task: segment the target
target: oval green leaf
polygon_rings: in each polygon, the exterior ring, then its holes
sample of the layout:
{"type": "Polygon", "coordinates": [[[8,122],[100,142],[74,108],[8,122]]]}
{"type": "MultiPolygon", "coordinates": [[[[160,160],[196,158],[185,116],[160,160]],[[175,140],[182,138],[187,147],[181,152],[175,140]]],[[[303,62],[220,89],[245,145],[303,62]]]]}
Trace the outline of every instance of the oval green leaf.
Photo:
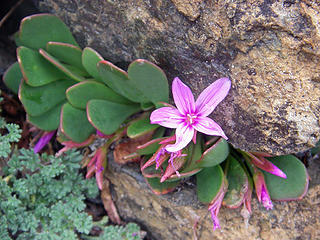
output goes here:
{"type": "Polygon", "coordinates": [[[65,93],[66,89],[72,85],[75,81],[67,80],[59,80],[54,82],[53,82],[43,86],[36,87],[32,87],[27,84],[23,81],[21,84],[19,94],[19,98],[23,105],[27,113],[32,116],[39,116],[45,113],[61,102],[65,101],[66,98],[65,93]]]}
{"type": "Polygon", "coordinates": [[[84,81],[74,85],[67,90],[66,95],[69,102],[75,107],[83,109],[86,109],[87,102],[90,100],[95,99],[107,100],[111,102],[114,102],[122,104],[131,104],[131,102],[115,92],[103,84],[95,81],[84,81]]]}
{"type": "Polygon", "coordinates": [[[3,81],[7,87],[15,93],[18,94],[19,88],[19,86],[23,77],[21,72],[20,67],[18,62],[16,62],[10,66],[6,71],[3,76],[3,81]]]}
{"type": "Polygon", "coordinates": [[[64,134],[73,141],[79,143],[83,142],[89,138],[91,134],[92,134],[96,131],[89,122],[86,115],[86,111],[75,108],[74,108],[71,104],[67,103],[63,105],[61,113],[60,128],[62,133],[64,134]]]}
{"type": "Polygon", "coordinates": [[[65,63],[72,65],[84,71],[86,71],[85,70],[82,64],[82,50],[78,47],[74,45],[66,43],[56,42],[48,42],[46,46],[46,49],[48,53],[55,57],[62,62],[65,63]]]}
{"type": "Polygon", "coordinates": [[[55,81],[61,79],[65,78],[65,75],[54,67],[54,66],[45,59],[37,52],[31,49],[24,47],[19,47],[17,50],[17,56],[20,67],[22,73],[24,78],[29,85],[35,87],[44,85],[55,81]]]}
{"type": "Polygon", "coordinates": [[[248,190],[249,186],[249,183],[248,178],[240,163],[234,158],[230,155],[227,160],[226,169],[226,174],[228,182],[228,190],[223,200],[223,204],[228,207],[231,208],[236,208],[240,206],[243,202],[244,200],[245,194],[248,190]]]}
{"type": "Polygon", "coordinates": [[[298,159],[292,155],[284,155],[286,156],[281,156],[269,158],[268,159],[285,173],[287,177],[286,179],[278,177],[262,170],[264,174],[267,186],[271,199],[276,200],[297,200],[301,199],[306,194],[308,187],[309,179],[307,171],[303,163],[298,159]]]}
{"type": "Polygon", "coordinates": [[[197,162],[197,167],[211,167],[219,164],[225,160],[229,154],[229,146],[227,142],[222,138],[220,138],[217,142],[203,153],[201,157],[197,162]]]}
{"type": "Polygon", "coordinates": [[[76,68],[72,66],[68,67],[68,65],[64,64],[62,64],[59,60],[52,56],[48,53],[42,49],[40,49],[39,52],[40,54],[54,66],[63,73],[67,76],[76,81],[83,81],[86,79],[80,75],[79,72],[81,72],[81,70],[77,70],[75,71],[72,69],[76,68]]]}
{"type": "Polygon", "coordinates": [[[139,90],[137,88],[132,81],[129,80],[128,75],[126,72],[111,63],[107,61],[102,61],[98,63],[98,70],[102,80],[106,84],[112,89],[116,92],[132,101],[133,102],[148,102],[148,99],[145,98],[143,93],[139,90]]]}
{"type": "Polygon", "coordinates": [[[27,120],[32,124],[41,129],[45,131],[51,131],[56,130],[59,126],[61,109],[64,102],[57,105],[51,109],[47,112],[39,116],[29,116],[31,115],[27,114],[27,120]]]}
{"type": "Polygon", "coordinates": [[[128,137],[133,138],[139,137],[152,131],[153,131],[159,127],[160,127],[159,125],[155,124],[151,124],[150,121],[149,115],[146,115],[146,117],[138,120],[130,124],[127,130],[127,133],[128,137]]]}
{"type": "Polygon", "coordinates": [[[69,29],[64,23],[64,22],[57,17],[53,15],[47,14],[37,14],[31,16],[25,17],[21,22],[19,33],[19,42],[24,46],[35,49],[44,48],[46,47],[47,42],[51,41],[58,42],[68,43],[73,45],[78,46],[78,45],[71,33],[69,29]]]}
{"type": "Polygon", "coordinates": [[[89,47],[85,47],[82,53],[82,64],[86,71],[97,80],[99,81],[103,81],[102,80],[99,73],[97,65],[99,62],[104,60],[100,54],[98,53],[93,49],[89,47]]]}
{"type": "Polygon", "coordinates": [[[169,95],[169,91],[168,82],[165,74],[159,67],[152,63],[146,60],[142,59],[138,59],[133,62],[129,65],[128,72],[128,76],[130,80],[138,90],[142,92],[146,99],[155,104],[161,101],[164,102],[168,102],[169,95]]]}
{"type": "Polygon", "coordinates": [[[215,165],[217,166],[205,168],[196,175],[197,179],[197,195],[199,200],[204,203],[209,203],[212,201],[222,188],[224,183],[224,174],[222,169],[219,165],[215,165]]]}
{"type": "Polygon", "coordinates": [[[180,182],[179,180],[172,182],[165,182],[161,183],[160,180],[160,178],[145,178],[146,181],[149,186],[153,192],[154,193],[158,195],[163,194],[169,193],[169,192],[173,191],[180,182]]]}
{"type": "Polygon", "coordinates": [[[114,133],[127,118],[133,114],[138,112],[141,110],[139,104],[130,105],[126,105],[112,102],[104,100],[98,100],[94,99],[89,101],[87,105],[87,112],[88,118],[91,124],[97,129],[103,133],[107,135],[114,133]]]}

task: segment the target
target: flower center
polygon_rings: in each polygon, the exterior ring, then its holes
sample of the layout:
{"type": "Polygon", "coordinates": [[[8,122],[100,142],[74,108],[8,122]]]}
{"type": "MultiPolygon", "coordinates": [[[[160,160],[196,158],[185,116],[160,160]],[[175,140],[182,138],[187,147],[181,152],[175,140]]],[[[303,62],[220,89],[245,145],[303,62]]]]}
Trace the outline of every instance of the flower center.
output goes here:
{"type": "Polygon", "coordinates": [[[191,126],[194,122],[194,119],[198,117],[197,116],[193,114],[189,114],[189,113],[185,116],[187,117],[186,122],[190,124],[191,126]]]}

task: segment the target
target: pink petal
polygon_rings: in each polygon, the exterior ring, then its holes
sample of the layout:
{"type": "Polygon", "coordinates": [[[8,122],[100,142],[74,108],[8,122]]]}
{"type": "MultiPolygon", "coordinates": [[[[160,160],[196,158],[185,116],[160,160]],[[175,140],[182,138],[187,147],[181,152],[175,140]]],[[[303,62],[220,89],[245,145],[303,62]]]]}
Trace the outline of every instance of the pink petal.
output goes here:
{"type": "Polygon", "coordinates": [[[198,116],[197,121],[193,126],[197,131],[204,133],[208,135],[220,136],[227,140],[228,139],[223,131],[219,125],[211,119],[207,117],[199,117],[198,116]]]}
{"type": "Polygon", "coordinates": [[[208,116],[215,108],[226,96],[228,93],[231,86],[231,81],[227,78],[222,78],[217,80],[205,89],[201,93],[196,101],[196,112],[202,116],[208,116]]]}
{"type": "Polygon", "coordinates": [[[177,76],[173,81],[172,86],[172,92],[174,100],[175,103],[179,111],[184,115],[188,113],[194,113],[195,111],[195,102],[194,97],[189,87],[184,84],[177,76]]]}
{"type": "Polygon", "coordinates": [[[165,127],[170,128],[177,128],[178,126],[184,118],[183,118],[178,110],[174,108],[168,107],[162,107],[153,111],[150,117],[150,120],[151,124],[158,124],[165,127]]]}
{"type": "Polygon", "coordinates": [[[176,143],[174,144],[167,145],[165,149],[169,152],[176,152],[182,149],[189,144],[189,143],[192,139],[194,134],[194,129],[186,124],[179,124],[176,130],[176,143]]]}
{"type": "Polygon", "coordinates": [[[269,161],[267,160],[263,157],[259,157],[259,158],[252,154],[253,153],[248,152],[247,154],[249,155],[253,164],[259,168],[274,175],[278,176],[282,178],[287,178],[286,174],[282,171],[275,165],[269,161]]]}
{"type": "Polygon", "coordinates": [[[266,190],[265,186],[262,186],[261,199],[263,206],[268,210],[272,209],[273,207],[273,205],[267,190],[266,190]]]}
{"type": "Polygon", "coordinates": [[[45,132],[38,142],[37,143],[34,148],[34,153],[37,153],[41,151],[50,141],[54,134],[55,134],[56,130],[49,132],[45,132]]]}

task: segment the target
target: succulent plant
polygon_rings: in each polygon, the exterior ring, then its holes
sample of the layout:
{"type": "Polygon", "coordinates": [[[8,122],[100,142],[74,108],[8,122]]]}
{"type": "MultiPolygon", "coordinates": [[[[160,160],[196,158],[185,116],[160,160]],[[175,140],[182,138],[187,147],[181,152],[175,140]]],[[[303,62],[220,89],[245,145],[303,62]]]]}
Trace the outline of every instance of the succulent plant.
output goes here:
{"type": "Polygon", "coordinates": [[[24,18],[21,23],[19,31],[15,36],[18,47],[17,52],[18,63],[14,63],[5,74],[4,81],[8,87],[17,93],[27,113],[27,120],[44,131],[52,131],[59,128],[59,134],[64,136],[64,139],[79,143],[85,141],[98,130],[102,133],[109,135],[115,132],[125,120],[133,114],[150,108],[162,101],[168,101],[168,85],[166,77],[162,70],[155,65],[145,60],[140,59],[131,63],[128,69],[128,73],[103,59],[96,51],[88,47],[81,49],[66,26],[58,17],[47,14],[39,14],[24,18]]]}
{"type": "Polygon", "coordinates": [[[227,138],[219,125],[207,117],[227,94],[232,83],[226,78],[219,79],[203,91],[195,103],[191,90],[178,79],[174,80],[173,95],[177,108],[167,103],[169,94],[168,81],[163,71],[152,63],[142,59],[134,60],[125,71],[105,60],[93,49],[89,47],[81,49],[64,23],[57,17],[47,14],[29,16],[22,20],[19,31],[15,36],[18,47],[17,52],[18,61],[11,66],[4,75],[4,82],[13,92],[17,93],[26,111],[28,122],[47,132],[36,147],[40,149],[53,135],[52,131],[58,130],[58,138],[65,146],[60,153],[70,148],[79,147],[89,144],[96,136],[107,138],[106,144],[96,150],[92,159],[87,162],[87,177],[96,176],[98,187],[102,188],[103,174],[107,164],[107,152],[110,145],[126,135],[133,140],[145,136],[145,143],[139,146],[133,156],[141,156],[141,172],[155,194],[164,194],[170,192],[185,178],[196,175],[198,197],[201,202],[208,203],[215,229],[220,227],[217,215],[222,204],[232,209],[242,206],[251,214],[251,197],[254,186],[259,200],[268,209],[272,208],[271,200],[292,200],[301,199],[307,192],[309,179],[305,166],[293,155],[275,157],[262,153],[251,153],[235,149],[226,142],[227,138]],[[177,129],[175,134],[158,125],[177,129]],[[197,132],[215,136],[209,138],[197,132]],[[149,114],[155,107],[159,109],[149,114]]]}

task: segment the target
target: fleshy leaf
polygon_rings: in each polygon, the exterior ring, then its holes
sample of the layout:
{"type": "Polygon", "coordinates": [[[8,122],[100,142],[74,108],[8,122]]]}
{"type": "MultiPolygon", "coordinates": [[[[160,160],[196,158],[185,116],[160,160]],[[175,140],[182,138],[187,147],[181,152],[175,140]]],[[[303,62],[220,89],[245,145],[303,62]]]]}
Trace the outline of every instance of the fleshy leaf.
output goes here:
{"type": "Polygon", "coordinates": [[[3,81],[7,87],[15,93],[18,94],[19,88],[19,86],[23,77],[21,72],[20,67],[18,62],[16,62],[10,66],[6,71],[3,76],[3,81]]]}
{"type": "Polygon", "coordinates": [[[82,50],[78,47],[70,44],[58,42],[48,42],[46,46],[46,48],[47,52],[61,61],[61,62],[69,64],[75,66],[80,69],[85,70],[83,67],[82,62],[82,50]]]}
{"type": "Polygon", "coordinates": [[[197,162],[197,167],[211,167],[221,163],[222,162],[226,159],[229,154],[229,146],[227,142],[223,138],[219,138],[221,139],[219,140],[204,152],[201,157],[197,162]]]}
{"type": "Polygon", "coordinates": [[[16,46],[19,47],[23,45],[20,39],[20,32],[18,31],[14,33],[13,36],[16,46]]]}
{"type": "Polygon", "coordinates": [[[145,117],[136,121],[129,125],[127,132],[128,137],[133,138],[135,138],[143,135],[152,131],[153,131],[159,127],[159,125],[154,124],[150,124],[150,120],[149,115],[146,115],[145,117]]]}
{"type": "Polygon", "coordinates": [[[269,158],[267,159],[269,160],[278,167],[286,174],[287,178],[285,179],[271,174],[262,170],[265,177],[265,179],[270,196],[272,200],[297,200],[301,199],[306,193],[308,188],[309,178],[307,171],[305,167],[301,161],[292,155],[288,155],[284,156],[281,156],[269,158]]]}
{"type": "Polygon", "coordinates": [[[151,189],[154,193],[158,195],[163,194],[169,193],[170,192],[174,190],[175,188],[180,182],[179,180],[174,182],[166,182],[160,183],[160,178],[147,178],[145,179],[151,189]]]}
{"type": "Polygon", "coordinates": [[[48,53],[42,49],[40,49],[39,52],[42,56],[52,64],[59,70],[67,76],[76,81],[84,81],[85,79],[84,77],[77,73],[82,70],[79,70],[74,71],[74,70],[75,67],[69,67],[68,65],[64,64],[63,64],[56,58],[52,56],[48,53]]]}
{"type": "Polygon", "coordinates": [[[47,14],[38,14],[26,17],[21,21],[19,32],[19,42],[23,45],[30,48],[37,49],[41,48],[45,49],[47,42],[51,41],[58,42],[68,43],[73,45],[78,46],[77,42],[76,42],[67,26],[57,17],[53,15],[47,14]]]}
{"type": "Polygon", "coordinates": [[[63,134],[64,134],[72,140],[72,141],[77,142],[83,142],[90,137],[90,135],[94,133],[96,130],[92,126],[87,119],[86,112],[86,111],[75,108],[71,105],[72,104],[67,103],[63,105],[63,107],[61,113],[60,128],[63,134]]]}
{"type": "Polygon", "coordinates": [[[32,87],[27,84],[23,81],[20,86],[19,97],[27,113],[32,116],[39,116],[43,114],[51,109],[58,104],[62,102],[66,99],[65,92],[67,88],[71,86],[74,82],[70,80],[59,80],[43,86],[36,87],[32,87]]]}
{"type": "Polygon", "coordinates": [[[148,102],[148,99],[146,99],[141,91],[137,89],[133,82],[129,80],[128,75],[126,72],[111,63],[107,61],[100,61],[97,66],[98,66],[98,70],[103,81],[105,83],[112,89],[116,92],[132,101],[133,102],[148,102]]]}
{"type": "Polygon", "coordinates": [[[45,131],[51,131],[56,130],[59,126],[61,109],[64,102],[57,105],[45,113],[39,116],[31,116],[27,114],[27,120],[35,126],[45,131]]]}
{"type": "Polygon", "coordinates": [[[131,102],[120,95],[119,95],[109,88],[103,84],[95,81],[84,81],[74,85],[67,90],[66,95],[69,102],[75,107],[83,109],[86,109],[87,102],[92,99],[97,99],[106,100],[122,104],[130,104],[131,102]]]}
{"type": "Polygon", "coordinates": [[[223,171],[220,165],[215,165],[217,166],[205,168],[196,175],[197,179],[197,192],[198,198],[201,202],[206,203],[210,203],[215,197],[219,192],[222,187],[223,187],[225,179],[223,171]]]}
{"type": "Polygon", "coordinates": [[[31,49],[24,47],[19,47],[17,50],[17,56],[21,71],[26,82],[31,86],[41,86],[57,80],[65,78],[65,75],[54,67],[54,66],[45,59],[37,52],[31,49]]]}
{"type": "Polygon", "coordinates": [[[104,60],[96,51],[89,47],[85,47],[82,53],[82,64],[88,73],[92,76],[97,80],[102,81],[98,70],[97,65],[99,62],[104,60]]]}
{"type": "Polygon", "coordinates": [[[98,100],[94,99],[89,101],[87,105],[87,112],[88,118],[91,124],[97,129],[101,132],[107,135],[114,133],[127,118],[131,115],[140,111],[140,106],[136,104],[132,105],[126,105],[112,102],[104,100],[98,100]]]}
{"type": "Polygon", "coordinates": [[[140,104],[142,109],[142,110],[146,111],[151,109],[154,108],[155,105],[153,103],[149,102],[144,102],[140,104]]]}
{"type": "Polygon", "coordinates": [[[146,60],[142,59],[138,59],[133,62],[129,65],[128,72],[128,77],[134,84],[144,95],[149,101],[155,104],[161,101],[168,102],[169,95],[169,91],[168,82],[166,77],[164,73],[159,67],[152,63],[146,60]]]}
{"type": "Polygon", "coordinates": [[[223,203],[226,206],[230,208],[236,208],[238,207],[242,204],[244,200],[249,187],[249,182],[246,173],[243,169],[239,162],[236,159],[231,156],[229,156],[227,160],[226,169],[226,174],[228,182],[229,183],[228,190],[224,198],[223,203]]]}

